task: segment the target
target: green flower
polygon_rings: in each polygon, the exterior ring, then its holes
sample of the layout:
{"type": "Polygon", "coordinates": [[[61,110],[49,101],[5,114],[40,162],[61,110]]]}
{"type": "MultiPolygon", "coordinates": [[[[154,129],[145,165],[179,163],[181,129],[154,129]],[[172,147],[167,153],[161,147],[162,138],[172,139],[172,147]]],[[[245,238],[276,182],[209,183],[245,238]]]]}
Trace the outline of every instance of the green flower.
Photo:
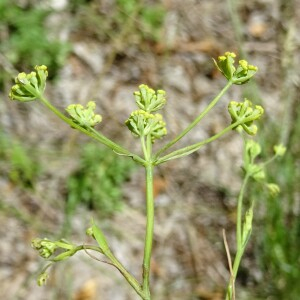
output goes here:
{"type": "Polygon", "coordinates": [[[162,108],[166,103],[166,92],[162,90],[157,90],[157,92],[147,86],[147,85],[143,84],[139,86],[139,91],[134,92],[135,99],[137,104],[140,109],[150,113],[158,110],[162,108]]]}
{"type": "Polygon", "coordinates": [[[74,122],[75,123],[85,128],[93,127],[102,121],[102,119],[101,115],[95,113],[94,111],[96,107],[96,105],[94,101],[89,101],[85,109],[81,104],[73,104],[69,105],[66,109],[67,113],[70,115],[74,122]]]}
{"type": "Polygon", "coordinates": [[[284,155],[286,151],[286,147],[281,144],[277,145],[274,146],[274,151],[276,156],[280,156],[280,157],[284,155]]]}
{"type": "Polygon", "coordinates": [[[240,60],[238,65],[237,67],[234,65],[235,61],[236,54],[232,52],[225,52],[225,54],[223,55],[218,57],[218,63],[215,59],[214,62],[216,66],[222,74],[226,77],[228,81],[230,81],[234,84],[240,85],[241,84],[247,83],[254,75],[257,71],[259,69],[255,66],[251,65],[245,60],[240,60]]]}
{"type": "Polygon", "coordinates": [[[273,197],[277,196],[280,192],[280,188],[277,184],[273,183],[269,183],[266,185],[269,192],[272,197],[273,197]]]}
{"type": "Polygon", "coordinates": [[[37,280],[37,284],[40,286],[41,286],[45,285],[48,278],[49,278],[49,274],[45,272],[43,273],[42,273],[38,276],[37,280]]]}
{"type": "Polygon", "coordinates": [[[31,247],[38,251],[40,256],[46,259],[53,255],[56,250],[58,247],[55,242],[53,242],[45,238],[46,239],[41,239],[37,238],[33,240],[32,239],[31,247]]]}
{"type": "Polygon", "coordinates": [[[231,117],[233,123],[239,122],[240,124],[236,127],[241,127],[250,135],[255,135],[257,131],[257,126],[253,124],[253,122],[261,117],[264,112],[264,110],[261,106],[257,105],[253,108],[252,106],[252,102],[246,99],[244,99],[246,100],[242,103],[231,101],[228,106],[228,110],[231,117]]]}
{"type": "Polygon", "coordinates": [[[266,178],[265,172],[263,168],[263,166],[256,164],[250,164],[248,167],[247,171],[249,174],[255,181],[260,182],[264,182],[266,178]]]}
{"type": "Polygon", "coordinates": [[[87,228],[86,233],[87,235],[93,237],[94,238],[93,228],[92,227],[88,227],[90,228],[87,228]]]}
{"type": "Polygon", "coordinates": [[[35,71],[28,74],[23,72],[18,74],[18,75],[15,79],[15,85],[11,89],[9,96],[12,100],[16,100],[26,102],[35,100],[40,97],[43,93],[45,89],[46,85],[46,81],[48,74],[47,68],[45,65],[35,66],[35,71]]]}
{"type": "Polygon", "coordinates": [[[142,137],[150,135],[153,143],[157,139],[161,138],[167,134],[166,125],[163,120],[162,115],[158,114],[151,114],[143,110],[138,110],[131,113],[129,118],[125,123],[134,136],[138,137],[142,137]]]}
{"type": "Polygon", "coordinates": [[[252,140],[246,140],[245,150],[245,155],[244,160],[246,164],[250,164],[254,162],[254,160],[261,152],[261,146],[256,142],[251,139],[252,140]]]}

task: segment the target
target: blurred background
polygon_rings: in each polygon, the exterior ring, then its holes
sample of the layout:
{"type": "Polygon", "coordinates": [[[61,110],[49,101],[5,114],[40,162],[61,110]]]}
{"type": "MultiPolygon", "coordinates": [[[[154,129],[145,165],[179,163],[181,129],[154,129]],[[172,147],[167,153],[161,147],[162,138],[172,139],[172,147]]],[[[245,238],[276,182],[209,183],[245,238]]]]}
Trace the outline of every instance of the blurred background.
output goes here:
{"type": "MultiPolygon", "coordinates": [[[[217,71],[211,59],[231,50],[260,68],[254,80],[244,86],[233,86],[213,110],[179,145],[183,146],[204,139],[218,132],[231,121],[226,110],[229,100],[241,101],[245,97],[265,107],[265,114],[260,124],[257,139],[263,147],[262,159],[272,156],[273,144],[283,143],[289,148],[284,158],[275,162],[267,170],[268,180],[280,184],[281,194],[273,199],[261,188],[256,186],[248,189],[245,201],[256,199],[253,233],[237,278],[237,300],[280,299],[297,300],[300,296],[300,142],[299,67],[300,61],[300,2],[295,0],[209,0],[166,0],[162,1],[140,0],[0,0],[0,298],[11,300],[107,300],[130,300],[139,299],[118,272],[108,265],[95,262],[84,253],[56,265],[51,271],[47,287],[37,287],[36,278],[44,263],[30,246],[31,239],[38,236],[53,239],[65,238],[78,243],[89,242],[84,232],[93,216],[107,236],[115,254],[133,274],[140,277],[145,226],[145,213],[143,171],[126,158],[120,157],[70,128],[37,102],[23,104],[10,101],[7,96],[15,76],[21,71],[29,71],[37,64],[47,64],[49,72],[46,95],[62,112],[68,104],[95,100],[103,121],[97,128],[112,139],[135,151],[141,151],[123,123],[135,108],[133,93],[141,82],[167,91],[168,103],[163,113],[167,123],[168,135],[160,145],[184,129],[227,83],[217,71]]],[[[161,165],[156,171],[155,190],[156,219],[152,268],[152,293],[155,300],[223,299],[229,273],[221,229],[225,230],[232,254],[236,245],[234,236],[236,200],[241,182],[242,141],[235,131],[188,157],[161,165]]]]}

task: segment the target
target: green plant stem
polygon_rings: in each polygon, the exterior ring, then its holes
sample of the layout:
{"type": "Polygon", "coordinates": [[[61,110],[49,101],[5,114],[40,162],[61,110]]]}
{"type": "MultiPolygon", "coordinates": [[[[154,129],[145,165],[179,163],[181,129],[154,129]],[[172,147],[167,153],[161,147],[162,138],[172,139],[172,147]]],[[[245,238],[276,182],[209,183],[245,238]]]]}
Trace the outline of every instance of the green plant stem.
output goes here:
{"type": "Polygon", "coordinates": [[[113,254],[109,249],[105,251],[105,255],[119,271],[124,277],[127,281],[134,289],[137,293],[137,294],[141,296],[141,298],[145,300],[149,298],[145,298],[145,293],[140,284],[125,268],[113,254]]]}
{"type": "MultiPolygon", "coordinates": [[[[146,209],[147,219],[145,241],[144,253],[143,266],[143,283],[142,287],[145,295],[144,300],[151,300],[150,287],[150,269],[152,249],[153,241],[154,219],[154,207],[153,184],[153,165],[150,159],[148,163],[145,167],[146,173],[146,209]]],[[[152,146],[151,140],[150,136],[147,136],[146,147],[147,145],[147,154],[149,158],[151,158],[152,146]]]]}
{"type": "Polygon", "coordinates": [[[150,266],[152,249],[153,239],[154,217],[154,210],[153,187],[153,167],[154,166],[150,165],[146,167],[146,198],[147,220],[146,229],[145,246],[144,250],[143,271],[143,289],[146,296],[145,300],[150,300],[150,286],[149,282],[150,276],[150,266]]]}
{"type": "Polygon", "coordinates": [[[196,117],[192,123],[177,136],[171,141],[168,143],[155,154],[154,157],[157,158],[164,152],[176,143],[183,137],[199,123],[202,119],[217,103],[220,99],[226,92],[231,86],[233,83],[229,80],[226,85],[221,91],[212,101],[206,108],[205,110],[196,117]]]}
{"type": "Polygon", "coordinates": [[[238,250],[235,256],[234,262],[232,270],[232,274],[230,278],[229,284],[228,284],[226,296],[226,300],[234,300],[233,297],[233,292],[235,288],[235,281],[240,263],[244,252],[244,248],[242,248],[238,250]]]}
{"type": "Polygon", "coordinates": [[[103,254],[103,251],[97,246],[91,245],[87,245],[83,244],[83,245],[76,246],[76,249],[75,247],[76,252],[83,250],[92,250],[103,254]]]}
{"type": "Polygon", "coordinates": [[[246,173],[240,191],[238,198],[237,213],[236,233],[237,249],[233,265],[231,277],[227,288],[226,299],[227,300],[232,300],[235,279],[236,279],[239,267],[245,248],[246,245],[243,245],[242,234],[242,222],[243,204],[243,200],[246,186],[250,177],[250,173],[246,173]]]}
{"type": "Polygon", "coordinates": [[[203,146],[219,138],[223,135],[227,133],[229,131],[233,129],[241,123],[240,121],[237,121],[224,129],[220,132],[213,136],[205,140],[189,146],[179,149],[168,154],[154,161],[154,165],[158,165],[167,161],[181,157],[186,156],[198,150],[203,146]]]}
{"type": "Polygon", "coordinates": [[[145,137],[143,136],[141,136],[140,139],[141,144],[143,153],[145,158],[145,161],[148,161],[149,160],[147,148],[145,140],[145,137]]]}
{"type": "Polygon", "coordinates": [[[91,127],[88,130],[75,123],[69,118],[67,117],[54,107],[45,97],[41,96],[39,96],[39,98],[43,104],[61,119],[72,127],[77,129],[83,133],[89,136],[110,148],[118,154],[128,156],[133,158],[134,160],[143,165],[145,164],[145,160],[133,153],[132,153],[126,149],[115,143],[91,127]]]}
{"type": "Polygon", "coordinates": [[[237,244],[237,250],[238,252],[240,248],[243,248],[242,235],[242,216],[243,210],[242,212],[243,205],[243,201],[245,189],[246,186],[250,177],[250,174],[246,173],[242,185],[239,195],[238,199],[237,214],[236,234],[237,244]]]}

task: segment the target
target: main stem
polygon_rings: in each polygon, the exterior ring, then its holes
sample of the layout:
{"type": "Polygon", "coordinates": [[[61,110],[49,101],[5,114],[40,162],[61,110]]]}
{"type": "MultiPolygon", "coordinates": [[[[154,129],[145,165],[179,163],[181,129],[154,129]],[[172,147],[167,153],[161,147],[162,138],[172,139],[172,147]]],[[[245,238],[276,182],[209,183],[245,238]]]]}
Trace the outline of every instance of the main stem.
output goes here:
{"type": "Polygon", "coordinates": [[[147,154],[149,160],[145,166],[146,174],[146,200],[147,220],[146,227],[145,246],[144,250],[143,271],[143,285],[142,285],[144,293],[144,300],[151,300],[150,287],[150,267],[152,250],[153,240],[154,218],[154,208],[153,185],[153,165],[151,159],[150,161],[152,148],[151,141],[150,137],[147,137],[147,154]]]}
{"type": "Polygon", "coordinates": [[[227,288],[226,299],[227,300],[232,300],[234,287],[235,279],[236,279],[240,263],[245,249],[245,245],[243,245],[242,236],[242,221],[243,205],[243,201],[245,189],[248,182],[249,178],[250,175],[247,173],[244,178],[240,192],[238,197],[237,214],[236,235],[237,246],[237,250],[234,261],[231,277],[227,288]]]}
{"type": "Polygon", "coordinates": [[[238,199],[237,212],[237,218],[236,231],[237,249],[237,253],[242,247],[243,249],[242,238],[242,216],[243,210],[242,212],[243,204],[243,200],[244,196],[245,188],[248,182],[249,178],[249,174],[247,172],[243,181],[241,189],[239,195],[238,199]]]}

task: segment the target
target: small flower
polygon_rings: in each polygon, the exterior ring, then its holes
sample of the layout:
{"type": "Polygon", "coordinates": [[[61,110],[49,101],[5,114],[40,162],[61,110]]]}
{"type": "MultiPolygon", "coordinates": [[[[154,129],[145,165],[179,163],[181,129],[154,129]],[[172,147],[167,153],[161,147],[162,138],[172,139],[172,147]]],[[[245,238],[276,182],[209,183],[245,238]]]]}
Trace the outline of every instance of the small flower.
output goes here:
{"type": "Polygon", "coordinates": [[[256,164],[254,162],[255,158],[261,153],[261,147],[259,144],[252,140],[247,140],[246,142],[244,154],[244,163],[243,168],[246,173],[256,181],[259,182],[264,182],[266,177],[264,169],[264,165],[256,164]]]}
{"type": "Polygon", "coordinates": [[[248,171],[250,175],[255,181],[260,182],[264,182],[266,177],[265,172],[262,166],[261,166],[257,164],[252,164],[248,166],[248,171]]]}
{"type": "Polygon", "coordinates": [[[33,248],[38,251],[40,256],[46,259],[50,257],[56,250],[58,248],[54,241],[53,242],[45,238],[46,239],[41,239],[37,238],[33,240],[32,240],[31,244],[32,248],[33,248]]]}
{"type": "Polygon", "coordinates": [[[101,115],[95,113],[94,111],[96,107],[96,105],[94,101],[89,101],[85,109],[81,104],[73,104],[69,105],[66,109],[67,112],[71,117],[75,123],[85,128],[93,127],[102,121],[102,119],[101,115]]]}
{"type": "Polygon", "coordinates": [[[87,235],[93,237],[94,238],[93,228],[92,227],[88,227],[90,228],[87,228],[86,233],[87,235]]]}
{"type": "Polygon", "coordinates": [[[45,285],[48,278],[49,278],[49,274],[45,272],[43,273],[42,273],[38,276],[37,280],[37,284],[40,286],[41,286],[45,285]]]}
{"type": "Polygon", "coordinates": [[[129,118],[125,123],[134,136],[138,137],[142,137],[150,135],[153,142],[167,134],[166,125],[161,115],[159,114],[151,114],[142,110],[139,110],[132,112],[129,118]]]}
{"type": "Polygon", "coordinates": [[[245,161],[250,164],[251,162],[252,164],[254,160],[261,152],[261,146],[256,142],[252,140],[247,140],[246,143],[246,149],[245,155],[246,153],[245,161]]]}
{"type": "Polygon", "coordinates": [[[234,65],[236,54],[232,52],[225,52],[225,54],[221,56],[218,57],[218,62],[215,62],[217,61],[213,59],[216,66],[223,75],[229,80],[231,80],[236,70],[235,66],[234,65]]]}
{"type": "Polygon", "coordinates": [[[253,124],[253,121],[258,120],[264,112],[264,110],[261,106],[257,105],[253,108],[252,107],[252,102],[246,99],[244,99],[246,100],[242,103],[231,101],[228,106],[228,110],[231,117],[233,123],[239,122],[238,128],[240,125],[247,133],[251,135],[255,135],[257,131],[257,126],[253,124]]]}
{"type": "Polygon", "coordinates": [[[218,63],[215,59],[214,62],[216,66],[222,74],[226,77],[228,81],[230,81],[234,84],[240,85],[245,83],[249,81],[254,75],[257,71],[259,69],[255,66],[251,65],[245,60],[240,60],[238,65],[236,68],[235,65],[234,66],[236,54],[232,52],[224,52],[226,53],[222,56],[218,56],[218,63]]]}
{"type": "Polygon", "coordinates": [[[277,196],[280,192],[280,188],[277,184],[273,183],[269,183],[266,185],[269,192],[272,197],[273,197],[277,196]]]}
{"type": "Polygon", "coordinates": [[[275,145],[274,147],[274,151],[276,156],[280,156],[280,157],[284,155],[286,151],[286,147],[284,145],[280,144],[279,145],[275,145]]]}
{"type": "Polygon", "coordinates": [[[140,109],[145,111],[149,113],[154,112],[162,108],[166,103],[166,92],[162,90],[157,90],[157,92],[147,86],[147,85],[143,84],[139,86],[139,91],[134,92],[135,99],[137,104],[140,109]]]}
{"type": "Polygon", "coordinates": [[[18,75],[15,79],[15,85],[11,89],[9,96],[12,100],[16,100],[26,102],[35,100],[40,97],[43,93],[45,89],[46,85],[46,79],[48,75],[47,67],[44,65],[40,66],[36,66],[34,72],[27,74],[23,72],[18,74],[18,75]]]}
{"type": "Polygon", "coordinates": [[[254,75],[257,71],[259,69],[255,66],[248,64],[249,63],[245,60],[240,60],[239,62],[239,66],[238,66],[236,71],[232,79],[234,84],[243,84],[248,82],[254,75]]]}

